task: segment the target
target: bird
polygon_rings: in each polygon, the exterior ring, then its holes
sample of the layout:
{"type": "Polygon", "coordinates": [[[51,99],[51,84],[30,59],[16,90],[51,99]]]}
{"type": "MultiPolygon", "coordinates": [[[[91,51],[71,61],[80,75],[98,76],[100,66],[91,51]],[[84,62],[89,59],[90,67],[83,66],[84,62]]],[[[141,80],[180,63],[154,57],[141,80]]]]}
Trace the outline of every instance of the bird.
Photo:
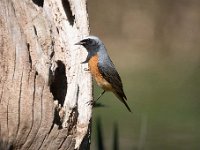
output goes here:
{"type": "Polygon", "coordinates": [[[94,102],[94,103],[107,91],[113,92],[120,101],[125,105],[129,112],[131,112],[131,110],[127,103],[127,98],[124,92],[121,78],[119,74],[115,68],[115,66],[109,56],[106,48],[102,41],[96,36],[94,36],[90,35],[83,38],[78,42],[74,44],[76,45],[80,45],[84,47],[87,51],[88,53],[86,59],[83,63],[88,63],[89,70],[96,82],[98,86],[100,86],[103,90],[103,91],[99,96],[94,102]]]}

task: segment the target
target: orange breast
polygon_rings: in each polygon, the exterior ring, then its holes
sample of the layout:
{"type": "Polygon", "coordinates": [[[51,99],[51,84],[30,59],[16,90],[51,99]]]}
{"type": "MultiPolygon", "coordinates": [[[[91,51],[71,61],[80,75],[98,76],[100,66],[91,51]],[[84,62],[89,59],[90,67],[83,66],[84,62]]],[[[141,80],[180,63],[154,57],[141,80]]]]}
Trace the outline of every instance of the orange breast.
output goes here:
{"type": "Polygon", "coordinates": [[[105,90],[108,91],[112,91],[112,85],[104,79],[98,68],[98,56],[97,54],[95,55],[90,59],[88,63],[90,71],[95,80],[96,80],[97,84],[105,90]]]}

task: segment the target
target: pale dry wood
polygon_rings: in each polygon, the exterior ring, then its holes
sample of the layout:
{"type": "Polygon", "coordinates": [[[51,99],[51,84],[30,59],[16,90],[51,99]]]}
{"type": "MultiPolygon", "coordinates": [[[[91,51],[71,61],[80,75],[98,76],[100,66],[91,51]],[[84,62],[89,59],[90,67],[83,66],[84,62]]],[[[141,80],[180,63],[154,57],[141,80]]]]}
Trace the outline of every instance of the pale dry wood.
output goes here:
{"type": "Polygon", "coordinates": [[[86,56],[86,51],[74,45],[78,41],[84,36],[89,35],[89,26],[85,0],[27,0],[1,0],[0,3],[0,149],[31,149],[35,150],[40,149],[49,150],[64,149],[89,149],[90,131],[90,124],[92,108],[86,103],[92,99],[92,86],[90,73],[83,70],[88,66],[80,64],[86,56]]]}

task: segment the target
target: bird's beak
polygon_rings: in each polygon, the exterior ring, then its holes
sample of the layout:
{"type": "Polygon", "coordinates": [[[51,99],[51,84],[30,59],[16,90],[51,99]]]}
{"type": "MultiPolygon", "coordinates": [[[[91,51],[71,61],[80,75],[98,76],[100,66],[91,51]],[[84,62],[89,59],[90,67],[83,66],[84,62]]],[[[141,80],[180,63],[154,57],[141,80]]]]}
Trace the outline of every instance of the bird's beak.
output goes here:
{"type": "Polygon", "coordinates": [[[74,44],[75,45],[82,45],[82,42],[81,41],[74,44]]]}
{"type": "Polygon", "coordinates": [[[84,45],[86,43],[82,41],[78,41],[80,42],[75,43],[75,45],[84,45]]]}

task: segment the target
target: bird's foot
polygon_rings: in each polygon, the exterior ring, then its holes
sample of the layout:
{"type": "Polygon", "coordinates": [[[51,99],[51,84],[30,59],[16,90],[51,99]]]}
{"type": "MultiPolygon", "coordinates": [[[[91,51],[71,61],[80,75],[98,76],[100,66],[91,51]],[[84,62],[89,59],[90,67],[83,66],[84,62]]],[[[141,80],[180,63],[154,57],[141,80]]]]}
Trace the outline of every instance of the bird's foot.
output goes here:
{"type": "Polygon", "coordinates": [[[84,71],[89,71],[89,68],[84,68],[84,71]]]}
{"type": "Polygon", "coordinates": [[[95,105],[95,101],[94,102],[93,100],[86,103],[89,105],[94,106],[95,105]]]}

